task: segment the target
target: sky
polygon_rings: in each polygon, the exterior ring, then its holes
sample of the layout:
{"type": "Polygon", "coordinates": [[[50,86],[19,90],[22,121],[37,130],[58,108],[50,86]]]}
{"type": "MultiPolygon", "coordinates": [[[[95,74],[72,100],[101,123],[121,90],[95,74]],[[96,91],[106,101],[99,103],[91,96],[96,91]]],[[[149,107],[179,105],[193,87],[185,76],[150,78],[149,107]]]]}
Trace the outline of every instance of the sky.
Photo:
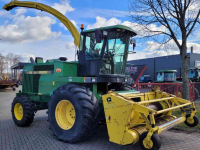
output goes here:
{"type": "MultiPolygon", "coordinates": [[[[0,52],[4,55],[11,53],[17,54],[24,58],[23,62],[24,61],[28,61],[30,57],[43,57],[44,60],[58,58],[62,56],[66,57],[72,62],[75,58],[75,46],[73,42],[74,40],[70,33],[60,21],[56,18],[48,13],[39,11],[39,10],[27,8],[22,8],[18,7],[9,12],[5,10],[0,9],[0,52]]],[[[81,24],[85,24],[85,29],[97,28],[100,27],[113,25],[120,24],[126,25],[132,27],[137,33],[137,28],[134,27],[134,24],[129,16],[129,8],[130,0],[70,0],[33,0],[31,1],[43,3],[50,6],[56,9],[66,16],[75,26],[79,30],[81,24]]],[[[165,49],[158,49],[159,45],[153,41],[147,41],[146,45],[142,43],[137,43],[136,54],[132,54],[127,58],[130,60],[148,58],[153,57],[170,55],[174,54],[178,54],[179,52],[176,46],[166,51],[165,49]]],[[[200,53],[200,30],[195,35],[189,38],[188,45],[188,52],[192,45],[195,53],[200,53]]],[[[0,8],[1,8],[7,3],[12,0],[0,0],[0,8]]],[[[157,29],[163,28],[161,26],[157,26],[152,23],[151,27],[157,29]]]]}

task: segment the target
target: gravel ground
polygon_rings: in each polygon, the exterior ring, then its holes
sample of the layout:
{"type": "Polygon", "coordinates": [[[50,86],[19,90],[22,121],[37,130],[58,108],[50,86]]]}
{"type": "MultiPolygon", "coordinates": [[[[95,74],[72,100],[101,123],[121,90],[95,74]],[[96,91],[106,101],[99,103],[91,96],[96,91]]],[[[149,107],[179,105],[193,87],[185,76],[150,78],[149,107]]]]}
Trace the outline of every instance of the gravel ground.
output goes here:
{"type": "MultiPolygon", "coordinates": [[[[36,113],[34,121],[30,127],[21,128],[16,126],[13,122],[10,110],[12,101],[15,96],[15,92],[10,89],[0,90],[0,150],[38,150],[36,149],[45,150],[120,150],[124,149],[129,150],[140,150],[138,143],[137,145],[122,146],[109,142],[107,132],[105,126],[101,126],[97,133],[92,137],[88,140],[84,142],[76,144],[71,144],[65,143],[58,141],[56,137],[54,137],[49,129],[49,125],[47,119],[46,111],[40,111],[36,113]]],[[[196,150],[200,150],[200,139],[198,134],[192,134],[180,133],[171,131],[167,131],[160,135],[162,143],[161,150],[190,150],[188,149],[196,150]]],[[[17,88],[17,92],[22,87],[17,88]]]]}

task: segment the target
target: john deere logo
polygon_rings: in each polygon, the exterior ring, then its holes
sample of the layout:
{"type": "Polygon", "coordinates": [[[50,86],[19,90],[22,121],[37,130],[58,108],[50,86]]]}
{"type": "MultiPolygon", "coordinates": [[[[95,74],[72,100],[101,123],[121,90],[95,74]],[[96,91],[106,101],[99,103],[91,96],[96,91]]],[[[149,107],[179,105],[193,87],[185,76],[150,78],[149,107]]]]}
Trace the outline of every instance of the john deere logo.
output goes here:
{"type": "Polygon", "coordinates": [[[60,67],[59,69],[58,67],[56,70],[57,73],[60,73],[61,71],[60,67]]]}
{"type": "Polygon", "coordinates": [[[107,102],[111,102],[112,101],[110,96],[109,98],[108,96],[107,101],[107,102]]]}

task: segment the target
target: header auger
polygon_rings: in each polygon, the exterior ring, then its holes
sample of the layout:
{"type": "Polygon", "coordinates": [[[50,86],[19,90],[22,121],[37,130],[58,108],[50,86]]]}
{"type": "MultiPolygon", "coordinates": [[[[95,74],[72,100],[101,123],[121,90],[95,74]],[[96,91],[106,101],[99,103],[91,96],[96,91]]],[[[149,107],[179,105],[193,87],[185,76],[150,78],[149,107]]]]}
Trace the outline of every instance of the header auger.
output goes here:
{"type": "Polygon", "coordinates": [[[55,16],[67,26],[75,39],[75,44],[79,45],[78,62],[68,62],[63,58],[48,60],[44,63],[42,58],[36,58],[35,63],[32,59],[31,63],[25,66],[23,72],[23,83],[22,90],[16,96],[12,104],[12,116],[15,124],[21,127],[28,126],[33,122],[35,112],[39,110],[48,109],[48,120],[53,133],[59,139],[65,142],[73,143],[80,142],[90,137],[97,129],[100,120],[106,120],[108,131],[110,141],[122,145],[134,144],[139,141],[141,147],[145,150],[156,150],[160,149],[161,143],[160,139],[158,135],[163,132],[183,122],[192,128],[198,124],[198,118],[194,115],[196,114],[194,103],[160,91],[152,91],[148,93],[140,93],[132,89],[124,83],[131,81],[131,77],[125,74],[125,68],[129,51],[129,47],[130,43],[136,45],[131,38],[136,36],[136,32],[131,28],[121,25],[109,26],[96,29],[81,31],[80,36],[77,30],[69,20],[62,14],[50,7],[42,4],[31,2],[25,2],[14,1],[4,6],[4,9],[9,10],[15,7],[25,7],[34,8],[49,12],[55,16]],[[176,109],[182,110],[182,117],[177,118],[171,114],[176,109]]]}

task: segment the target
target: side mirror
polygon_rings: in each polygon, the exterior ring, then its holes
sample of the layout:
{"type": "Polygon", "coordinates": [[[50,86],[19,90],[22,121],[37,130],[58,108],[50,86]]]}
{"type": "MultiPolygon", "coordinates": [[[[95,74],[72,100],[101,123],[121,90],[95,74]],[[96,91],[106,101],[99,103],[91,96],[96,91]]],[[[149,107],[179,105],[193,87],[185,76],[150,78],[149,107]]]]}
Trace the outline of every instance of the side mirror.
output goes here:
{"type": "Polygon", "coordinates": [[[133,37],[132,39],[131,37],[130,44],[133,45],[133,52],[136,46],[136,41],[133,37]]]}
{"type": "Polygon", "coordinates": [[[101,29],[96,29],[95,31],[95,35],[96,43],[101,43],[102,33],[101,29]]]}

